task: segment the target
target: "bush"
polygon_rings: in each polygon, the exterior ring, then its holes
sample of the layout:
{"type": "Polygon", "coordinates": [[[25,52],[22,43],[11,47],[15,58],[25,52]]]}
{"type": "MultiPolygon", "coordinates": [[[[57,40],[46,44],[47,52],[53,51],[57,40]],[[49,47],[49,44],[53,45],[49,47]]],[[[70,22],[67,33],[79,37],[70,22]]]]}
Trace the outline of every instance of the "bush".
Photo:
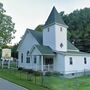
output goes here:
{"type": "Polygon", "coordinates": [[[60,76],[60,73],[58,72],[53,72],[53,75],[56,76],[60,76]]]}
{"type": "Polygon", "coordinates": [[[42,74],[42,73],[38,71],[34,71],[34,75],[37,76],[41,76],[42,74]]]}
{"type": "Polygon", "coordinates": [[[54,74],[51,72],[46,72],[45,74],[46,76],[50,76],[54,74]]]}
{"type": "Polygon", "coordinates": [[[29,68],[28,73],[32,73],[31,74],[34,72],[31,68],[30,70],[29,68]]]}
{"type": "Polygon", "coordinates": [[[23,70],[23,68],[22,67],[18,67],[18,70],[23,70]]]}
{"type": "Polygon", "coordinates": [[[31,69],[23,69],[23,71],[29,73],[29,74],[35,72],[31,69]]]}

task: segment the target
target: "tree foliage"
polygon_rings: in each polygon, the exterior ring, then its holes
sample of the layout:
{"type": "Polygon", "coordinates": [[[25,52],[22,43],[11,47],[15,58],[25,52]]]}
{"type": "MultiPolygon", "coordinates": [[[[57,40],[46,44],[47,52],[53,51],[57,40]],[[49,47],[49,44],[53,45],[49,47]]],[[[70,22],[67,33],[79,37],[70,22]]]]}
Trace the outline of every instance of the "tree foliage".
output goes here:
{"type": "Polygon", "coordinates": [[[12,49],[12,57],[14,58],[18,58],[18,54],[17,49],[19,44],[14,44],[16,45],[12,46],[11,51],[12,49]]]}
{"type": "Polygon", "coordinates": [[[42,32],[43,29],[43,25],[39,25],[34,29],[37,31],[42,32]]]}
{"type": "Polygon", "coordinates": [[[14,34],[16,31],[14,28],[15,24],[12,22],[12,18],[4,13],[7,12],[3,9],[3,5],[4,4],[0,3],[0,37],[4,38],[3,39],[4,44],[10,43],[10,41],[14,38],[14,34]]]}
{"type": "Polygon", "coordinates": [[[64,15],[63,16],[65,23],[69,26],[68,31],[69,35],[68,33],[68,36],[71,42],[74,42],[77,47],[82,51],[90,52],[90,8],[83,8],[85,9],[76,10],[71,13],[67,15],[62,14],[64,15]]]}

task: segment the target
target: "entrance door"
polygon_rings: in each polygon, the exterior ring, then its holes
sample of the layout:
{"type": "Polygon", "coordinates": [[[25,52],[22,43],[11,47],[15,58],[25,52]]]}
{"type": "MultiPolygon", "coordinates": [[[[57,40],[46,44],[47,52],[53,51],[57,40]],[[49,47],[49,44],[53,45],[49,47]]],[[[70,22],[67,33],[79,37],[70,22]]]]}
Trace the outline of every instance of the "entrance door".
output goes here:
{"type": "Polygon", "coordinates": [[[53,58],[45,58],[45,63],[44,61],[45,65],[47,65],[53,64],[53,58]]]}

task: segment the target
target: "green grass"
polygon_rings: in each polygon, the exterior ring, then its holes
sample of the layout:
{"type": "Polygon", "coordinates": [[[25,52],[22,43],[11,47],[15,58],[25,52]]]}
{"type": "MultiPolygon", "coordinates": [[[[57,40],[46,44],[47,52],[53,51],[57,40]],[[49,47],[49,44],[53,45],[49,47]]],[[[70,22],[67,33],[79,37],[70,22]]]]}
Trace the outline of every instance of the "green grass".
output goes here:
{"type": "Polygon", "coordinates": [[[36,78],[36,84],[35,81],[35,76],[31,75],[27,76],[27,73],[25,72],[21,72],[17,70],[13,70],[3,69],[4,70],[0,69],[0,77],[1,77],[17,84],[27,88],[27,89],[32,90],[90,90],[90,76],[86,76],[77,78],[69,79],[62,78],[59,76],[44,76],[43,79],[43,87],[42,84],[42,77],[38,76],[36,78]],[[30,79],[32,80],[27,80],[30,79]]]}
{"type": "Polygon", "coordinates": [[[21,71],[14,70],[10,71],[12,70],[5,69],[1,70],[0,68],[0,77],[10,81],[17,84],[22,86],[30,90],[48,90],[48,89],[42,86],[36,84],[31,81],[27,80],[27,74],[25,73],[19,72],[21,71]]]}

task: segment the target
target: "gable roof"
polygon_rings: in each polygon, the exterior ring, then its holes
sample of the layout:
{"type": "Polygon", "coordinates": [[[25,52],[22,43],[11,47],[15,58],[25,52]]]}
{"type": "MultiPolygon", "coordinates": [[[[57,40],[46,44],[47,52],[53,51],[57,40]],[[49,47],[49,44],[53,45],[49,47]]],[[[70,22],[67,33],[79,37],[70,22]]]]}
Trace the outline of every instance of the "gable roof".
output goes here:
{"type": "MultiPolygon", "coordinates": [[[[40,45],[44,45],[42,44],[43,40],[43,34],[44,33],[33,30],[30,30],[29,28],[30,31],[36,39],[40,44],[40,45]]],[[[67,41],[67,49],[70,50],[79,50],[69,41],[67,41]]]]}
{"type": "MultiPolygon", "coordinates": [[[[26,29],[28,30],[24,33],[26,34],[27,31],[31,32],[31,33],[41,46],[42,44],[43,46],[43,33],[41,32],[29,29],[26,29]]],[[[78,49],[69,41],[67,41],[67,49],[70,50],[75,50],[73,51],[78,50],[80,49],[78,49]]],[[[17,51],[21,45],[23,40],[20,41],[17,51]]],[[[24,38],[25,37],[21,38],[24,39],[24,38]]],[[[24,35],[24,36],[25,36],[26,35],[24,35]]]]}
{"type": "Polygon", "coordinates": [[[17,51],[18,51],[21,45],[22,44],[25,37],[28,32],[32,32],[31,33],[33,36],[41,46],[42,44],[42,36],[43,38],[42,34],[43,36],[42,32],[40,32],[30,29],[26,29],[25,33],[19,43],[19,45],[17,49],[17,51]]]}
{"type": "Polygon", "coordinates": [[[52,50],[49,46],[39,45],[35,45],[39,51],[40,51],[42,55],[54,55],[53,51],[52,50]]]}
{"type": "Polygon", "coordinates": [[[61,16],[57,11],[55,7],[53,7],[53,8],[47,20],[48,21],[46,21],[44,26],[47,26],[52,24],[55,23],[61,24],[67,26],[64,22],[61,16]]]}
{"type": "Polygon", "coordinates": [[[28,29],[38,42],[38,43],[42,45],[42,39],[43,37],[42,34],[43,36],[42,32],[39,32],[34,30],[28,29]]]}

